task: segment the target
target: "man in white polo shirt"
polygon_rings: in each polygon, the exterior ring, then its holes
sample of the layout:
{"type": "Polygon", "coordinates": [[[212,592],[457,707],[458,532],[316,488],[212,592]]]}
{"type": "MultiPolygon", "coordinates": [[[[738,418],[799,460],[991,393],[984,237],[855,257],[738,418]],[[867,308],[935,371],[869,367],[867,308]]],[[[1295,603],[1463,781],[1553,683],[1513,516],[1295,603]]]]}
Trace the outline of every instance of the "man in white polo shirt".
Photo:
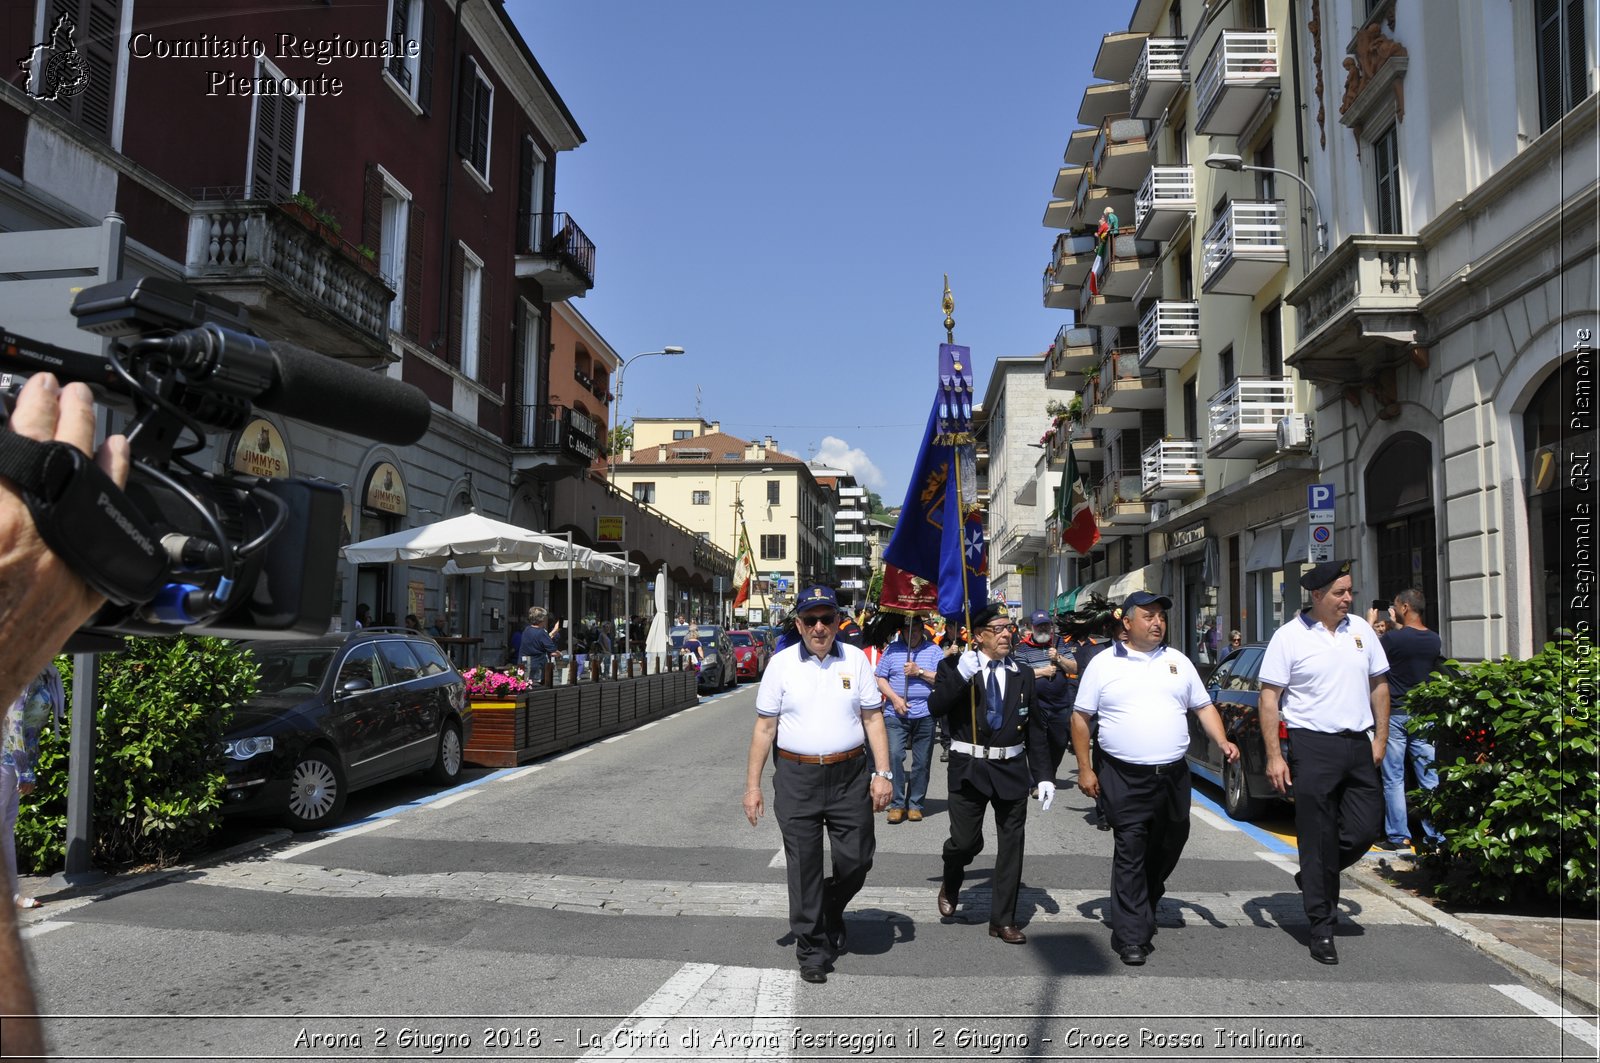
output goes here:
{"type": "Polygon", "coordinates": [[[1221,719],[1189,657],[1163,644],[1170,599],[1141,590],[1127,597],[1120,612],[1126,638],[1092,658],[1081,676],[1072,721],[1079,789],[1089,798],[1105,797],[1106,817],[1114,831],[1110,916],[1113,949],[1125,965],[1142,965],[1153,950],[1156,908],[1189,837],[1191,784],[1185,755],[1189,745],[1188,712],[1195,712],[1202,727],[1230,763],[1240,756],[1237,747],[1226,738],[1221,719]],[[1101,762],[1098,774],[1091,758],[1089,717],[1097,717],[1101,762]]]}
{"type": "Polygon", "coordinates": [[[1321,964],[1339,963],[1332,935],[1336,924],[1340,872],[1358,861],[1382,832],[1384,807],[1379,768],[1386,752],[1389,710],[1388,661],[1378,636],[1366,621],[1349,613],[1353,592],[1350,561],[1321,563],[1301,577],[1300,586],[1311,594],[1311,606],[1282,626],[1271,639],[1259,670],[1261,685],[1259,712],[1268,780],[1280,794],[1293,784],[1300,868],[1295,877],[1310,925],[1309,954],[1321,964]],[[1282,753],[1278,730],[1280,713],[1291,745],[1287,762],[1282,753]]]}
{"type": "Polygon", "coordinates": [[[769,756],[774,757],[774,810],[783,839],[790,901],[790,918],[802,980],[819,984],[846,943],[843,911],[864,883],[875,854],[874,814],[888,806],[892,792],[887,737],[882,717],[882,696],[864,651],[836,639],[839,608],[833,588],[818,586],[807,589],[797,601],[798,640],[770,660],[757,696],[757,718],[748,757],[744,811],[753,827],[764,813],[760,776],[769,756]],[[827,828],[833,864],[833,876],[824,878],[823,827],[827,828]]]}

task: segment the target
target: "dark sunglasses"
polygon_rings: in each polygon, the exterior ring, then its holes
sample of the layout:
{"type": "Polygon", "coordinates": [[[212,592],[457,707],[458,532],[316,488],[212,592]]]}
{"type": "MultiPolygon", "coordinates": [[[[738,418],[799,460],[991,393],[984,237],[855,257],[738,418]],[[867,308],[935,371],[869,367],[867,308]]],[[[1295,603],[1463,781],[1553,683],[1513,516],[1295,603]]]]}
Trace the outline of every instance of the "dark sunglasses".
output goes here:
{"type": "Polygon", "coordinates": [[[837,622],[838,613],[826,613],[797,617],[797,622],[800,627],[812,627],[822,625],[832,625],[837,622]]]}

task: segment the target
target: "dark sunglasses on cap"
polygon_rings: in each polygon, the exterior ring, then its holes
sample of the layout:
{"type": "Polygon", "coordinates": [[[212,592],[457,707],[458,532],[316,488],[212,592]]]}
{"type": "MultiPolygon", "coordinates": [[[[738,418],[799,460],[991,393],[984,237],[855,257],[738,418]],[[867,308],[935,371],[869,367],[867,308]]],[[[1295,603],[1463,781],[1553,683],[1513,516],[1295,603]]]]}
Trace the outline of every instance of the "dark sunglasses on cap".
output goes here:
{"type": "Polygon", "coordinates": [[[800,627],[812,627],[822,625],[831,625],[837,622],[838,613],[823,613],[797,617],[797,622],[800,627]]]}

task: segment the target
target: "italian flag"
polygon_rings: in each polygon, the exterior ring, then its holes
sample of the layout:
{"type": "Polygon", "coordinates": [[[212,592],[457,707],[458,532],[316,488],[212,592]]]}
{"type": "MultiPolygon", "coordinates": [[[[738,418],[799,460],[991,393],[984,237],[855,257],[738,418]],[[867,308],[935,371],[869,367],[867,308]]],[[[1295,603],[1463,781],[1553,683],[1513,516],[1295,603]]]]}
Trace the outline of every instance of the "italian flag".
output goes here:
{"type": "Polygon", "coordinates": [[[1086,493],[1076,466],[1075,456],[1069,445],[1067,461],[1059,491],[1058,518],[1063,543],[1080,555],[1085,555],[1099,542],[1101,537],[1086,493]]]}
{"type": "Polygon", "coordinates": [[[737,559],[734,575],[734,581],[737,587],[732,608],[738,609],[749,599],[755,565],[746,529],[741,524],[737,559]]]}

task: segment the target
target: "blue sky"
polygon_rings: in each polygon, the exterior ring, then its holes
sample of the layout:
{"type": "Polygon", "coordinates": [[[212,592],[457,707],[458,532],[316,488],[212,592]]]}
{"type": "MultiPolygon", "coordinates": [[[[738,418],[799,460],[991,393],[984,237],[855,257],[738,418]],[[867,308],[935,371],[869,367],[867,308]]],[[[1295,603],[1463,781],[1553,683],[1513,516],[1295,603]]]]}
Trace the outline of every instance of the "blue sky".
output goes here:
{"type": "Polygon", "coordinates": [[[684,358],[642,358],[627,370],[621,417],[700,415],[745,439],[771,433],[786,452],[844,463],[893,506],[902,500],[934,391],[945,272],[956,299],[956,342],[972,347],[980,399],[995,357],[1041,353],[1070,315],[1042,307],[1040,279],[1055,234],[1040,224],[1101,36],[1127,28],[1131,0],[975,3],[946,0],[815,0],[805,5],[679,0],[671,4],[590,0],[507,0],[507,9],[589,140],[558,159],[555,209],[568,211],[597,245],[596,288],[575,305],[623,357],[675,343],[687,349],[684,358]]]}

